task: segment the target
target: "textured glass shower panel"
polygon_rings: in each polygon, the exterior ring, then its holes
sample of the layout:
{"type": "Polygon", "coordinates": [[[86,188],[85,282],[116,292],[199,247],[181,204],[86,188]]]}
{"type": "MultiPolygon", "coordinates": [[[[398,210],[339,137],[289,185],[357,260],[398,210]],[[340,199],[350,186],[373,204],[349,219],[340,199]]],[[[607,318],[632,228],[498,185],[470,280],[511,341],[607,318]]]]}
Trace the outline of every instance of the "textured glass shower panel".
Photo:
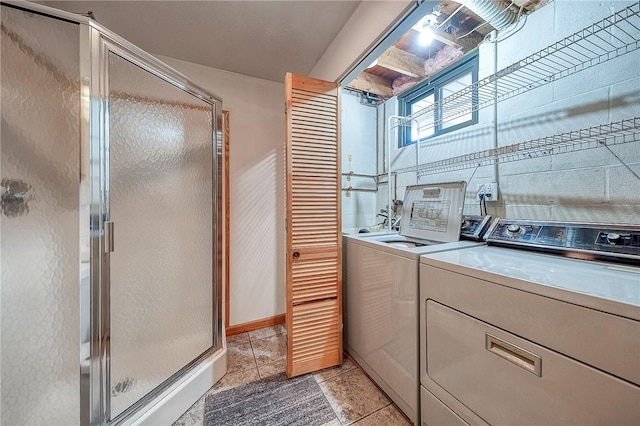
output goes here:
{"type": "Polygon", "coordinates": [[[0,307],[1,316],[0,351],[1,396],[0,423],[4,425],[72,425],[80,422],[79,393],[79,333],[79,157],[79,27],[75,24],[21,11],[5,5],[1,7],[1,95],[0,176],[3,188],[0,217],[1,282],[0,307]]]}
{"type": "Polygon", "coordinates": [[[213,180],[212,106],[183,91],[110,52],[109,57],[109,104],[110,218],[115,224],[115,250],[111,255],[110,268],[111,280],[111,419],[115,417],[213,345],[213,278],[212,274],[213,180]]]}

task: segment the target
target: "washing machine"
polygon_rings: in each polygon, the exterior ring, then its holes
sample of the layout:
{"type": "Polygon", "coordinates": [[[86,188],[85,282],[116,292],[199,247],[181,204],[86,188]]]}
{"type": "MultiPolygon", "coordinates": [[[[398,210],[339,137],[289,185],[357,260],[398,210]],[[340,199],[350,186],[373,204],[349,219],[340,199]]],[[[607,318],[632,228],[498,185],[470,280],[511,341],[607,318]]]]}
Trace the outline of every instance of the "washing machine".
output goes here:
{"type": "MultiPolygon", "coordinates": [[[[418,326],[418,288],[419,258],[422,254],[443,251],[464,249],[480,243],[472,241],[459,241],[465,188],[464,182],[409,186],[406,190],[399,233],[377,236],[343,235],[343,309],[345,350],[416,425],[419,421],[418,326]]],[[[481,221],[476,220],[467,227],[472,235],[481,221]]]]}
{"type": "Polygon", "coordinates": [[[421,256],[420,270],[420,384],[422,425],[640,425],[640,226],[501,220],[488,231],[487,245],[421,256]]]}

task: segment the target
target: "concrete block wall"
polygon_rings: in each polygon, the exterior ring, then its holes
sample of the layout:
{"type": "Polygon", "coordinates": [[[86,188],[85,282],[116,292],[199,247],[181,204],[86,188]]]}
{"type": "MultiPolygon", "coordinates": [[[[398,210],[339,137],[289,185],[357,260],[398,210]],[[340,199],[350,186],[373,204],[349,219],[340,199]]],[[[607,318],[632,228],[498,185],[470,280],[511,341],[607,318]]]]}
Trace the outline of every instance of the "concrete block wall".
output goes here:
{"type": "MultiPolygon", "coordinates": [[[[502,201],[496,208],[505,217],[594,222],[640,223],[640,181],[606,147],[577,152],[554,155],[541,159],[514,162],[501,165],[499,171],[502,201]]],[[[640,52],[636,51],[575,74],[525,94],[525,103],[517,97],[498,104],[499,146],[640,116],[639,87],[640,52]]],[[[536,48],[542,43],[549,45],[633,3],[628,1],[568,1],[558,0],[531,15],[521,32],[498,45],[499,69],[534,52],[522,50],[523,40],[533,40],[536,48]]],[[[610,147],[636,174],[640,174],[640,142],[610,147]]]]}
{"type": "MultiPolygon", "coordinates": [[[[357,94],[343,89],[341,101],[342,107],[341,142],[342,172],[376,176],[376,108],[360,104],[357,94]]],[[[357,189],[367,189],[374,190],[376,186],[374,178],[364,177],[354,177],[342,176],[342,188],[346,189],[352,187],[354,191],[342,191],[342,230],[346,233],[353,233],[364,227],[373,227],[382,218],[377,218],[376,200],[377,196],[375,192],[360,191],[357,189]]]]}
{"type": "MultiPolygon", "coordinates": [[[[500,190],[498,202],[487,204],[489,213],[501,217],[528,219],[640,224],[640,180],[633,174],[640,175],[640,141],[610,147],[628,166],[624,165],[605,147],[477,168],[422,176],[419,182],[428,183],[461,180],[468,181],[465,214],[478,214],[479,208],[474,198],[478,183],[498,181],[500,190]]],[[[511,144],[611,122],[640,116],[640,53],[635,51],[499,103],[496,107],[480,109],[478,124],[429,140],[420,147],[420,162],[426,162],[511,144]]],[[[526,18],[526,22],[519,24],[522,28],[510,37],[496,43],[485,42],[479,48],[479,78],[484,77],[538,51],[635,2],[627,1],[594,1],[556,0],[526,18]]],[[[415,147],[397,148],[397,141],[392,139],[392,170],[415,164],[415,147]]],[[[415,173],[397,178],[398,199],[403,197],[405,185],[415,183],[415,173]]],[[[381,110],[388,115],[397,111],[397,100],[391,99],[381,110]]],[[[387,204],[387,192],[382,187],[378,194],[378,206],[387,204]]]]}

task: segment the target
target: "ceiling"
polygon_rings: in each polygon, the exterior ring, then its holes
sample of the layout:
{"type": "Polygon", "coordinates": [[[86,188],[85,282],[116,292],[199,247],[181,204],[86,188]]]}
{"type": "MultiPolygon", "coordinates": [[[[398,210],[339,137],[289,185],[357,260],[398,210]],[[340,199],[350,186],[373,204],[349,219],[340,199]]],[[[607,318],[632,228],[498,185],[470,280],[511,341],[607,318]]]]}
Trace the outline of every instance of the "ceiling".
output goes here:
{"type": "MultiPolygon", "coordinates": [[[[272,81],[283,82],[286,71],[308,76],[363,0],[178,0],[171,1],[161,0],[102,0],[74,1],[38,1],[43,4],[70,12],[85,14],[91,10],[96,21],[148,52],[272,81]]],[[[462,58],[463,54],[475,48],[494,28],[467,7],[462,7],[463,0],[438,0],[427,3],[434,5],[432,15],[437,16],[434,41],[428,46],[420,46],[417,40],[419,33],[415,27],[410,29],[390,46],[377,60],[377,64],[365,70],[346,86],[374,97],[379,102],[401,93],[462,58]]],[[[513,16],[530,13],[553,0],[481,0],[496,4],[501,9],[509,9],[513,16]]]]}
{"type": "Polygon", "coordinates": [[[361,0],[318,1],[302,0],[274,1],[202,1],[42,1],[38,3],[75,13],[93,12],[96,21],[148,52],[272,81],[283,82],[286,72],[308,75],[359,5],[361,0]]]}
{"type": "MultiPolygon", "coordinates": [[[[414,26],[397,40],[366,69],[346,86],[357,91],[366,93],[370,103],[379,102],[400,94],[461,59],[468,52],[477,47],[494,28],[490,23],[484,20],[467,6],[462,6],[463,0],[439,0],[430,14],[435,21],[433,28],[434,38],[430,45],[423,46],[418,42],[419,32],[414,26]]],[[[515,21],[520,15],[529,14],[553,0],[489,0],[501,10],[509,10],[515,21]]]]}

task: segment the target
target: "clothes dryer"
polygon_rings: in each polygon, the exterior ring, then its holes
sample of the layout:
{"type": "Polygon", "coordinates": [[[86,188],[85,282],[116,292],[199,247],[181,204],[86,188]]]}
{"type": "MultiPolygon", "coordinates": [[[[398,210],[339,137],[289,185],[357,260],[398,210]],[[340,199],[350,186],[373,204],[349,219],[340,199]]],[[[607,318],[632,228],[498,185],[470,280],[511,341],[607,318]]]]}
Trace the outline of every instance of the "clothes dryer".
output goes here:
{"type": "Polygon", "coordinates": [[[420,347],[421,421],[423,425],[552,425],[637,424],[640,416],[640,226],[506,220],[501,218],[486,237],[489,245],[422,256],[420,270],[420,347]]]}

